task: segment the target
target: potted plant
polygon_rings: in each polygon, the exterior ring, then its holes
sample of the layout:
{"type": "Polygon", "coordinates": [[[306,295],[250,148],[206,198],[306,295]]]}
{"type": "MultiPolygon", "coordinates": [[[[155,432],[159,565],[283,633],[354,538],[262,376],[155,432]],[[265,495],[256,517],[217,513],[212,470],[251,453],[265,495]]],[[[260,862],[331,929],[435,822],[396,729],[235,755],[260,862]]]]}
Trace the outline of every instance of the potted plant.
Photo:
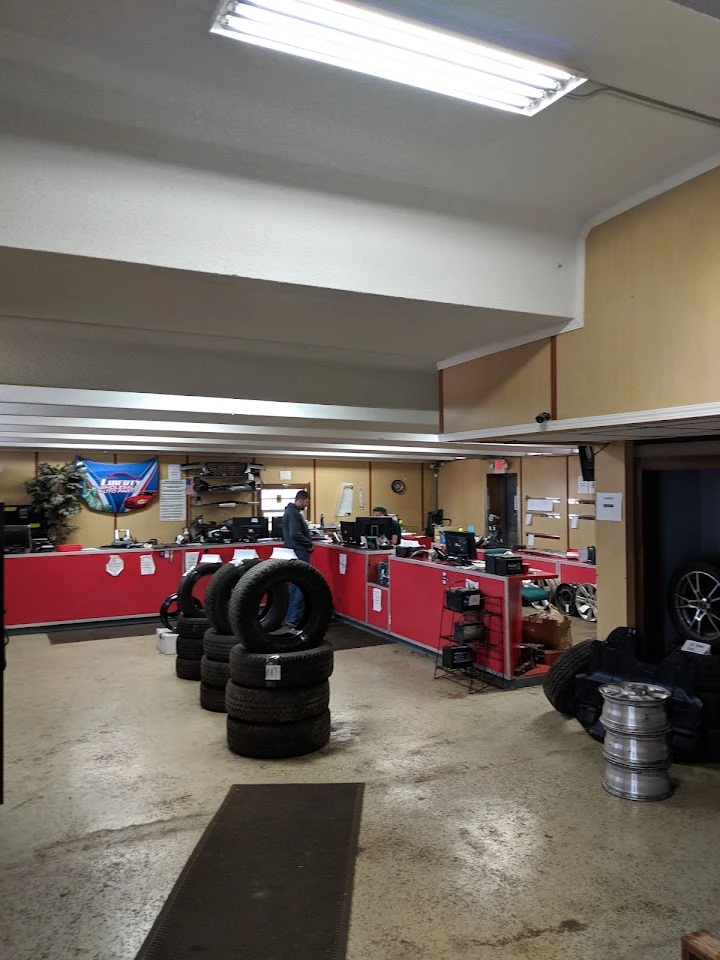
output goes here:
{"type": "Polygon", "coordinates": [[[32,505],[42,516],[46,525],[48,538],[57,546],[65,541],[78,528],[69,524],[70,519],[80,512],[82,504],[81,495],[84,481],[74,462],[61,465],[42,463],[38,465],[36,478],[26,482],[25,486],[32,499],[32,505]]]}

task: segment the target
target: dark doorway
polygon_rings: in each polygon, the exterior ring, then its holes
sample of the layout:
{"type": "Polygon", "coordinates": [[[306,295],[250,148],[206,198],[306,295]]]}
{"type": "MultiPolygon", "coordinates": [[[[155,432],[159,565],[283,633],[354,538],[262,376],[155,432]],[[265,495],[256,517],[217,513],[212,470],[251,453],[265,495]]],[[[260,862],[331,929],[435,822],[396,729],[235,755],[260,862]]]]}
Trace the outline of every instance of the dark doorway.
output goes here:
{"type": "MultiPolygon", "coordinates": [[[[639,543],[639,567],[636,582],[636,598],[639,630],[643,638],[644,656],[652,660],[659,660],[674,646],[682,642],[687,636],[680,634],[671,612],[672,604],[682,604],[684,598],[676,590],[678,574],[686,567],[700,561],[720,567],[720,464],[716,457],[700,458],[674,457],[663,460],[639,460],[637,464],[637,519],[636,533],[639,543]]],[[[701,597],[713,587],[698,583],[701,597]]]]}
{"type": "Polygon", "coordinates": [[[487,482],[486,536],[492,536],[494,530],[497,529],[500,543],[512,547],[519,545],[517,490],[518,492],[517,474],[488,474],[487,482]]]}

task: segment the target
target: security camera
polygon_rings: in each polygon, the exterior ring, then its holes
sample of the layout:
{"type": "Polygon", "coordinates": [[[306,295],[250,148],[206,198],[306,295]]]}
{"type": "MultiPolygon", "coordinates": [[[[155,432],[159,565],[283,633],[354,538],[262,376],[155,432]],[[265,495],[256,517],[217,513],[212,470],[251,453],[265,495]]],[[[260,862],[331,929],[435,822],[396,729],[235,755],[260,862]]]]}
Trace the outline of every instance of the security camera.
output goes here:
{"type": "Polygon", "coordinates": [[[552,419],[550,412],[542,412],[535,416],[535,420],[538,424],[542,424],[552,419]]]}

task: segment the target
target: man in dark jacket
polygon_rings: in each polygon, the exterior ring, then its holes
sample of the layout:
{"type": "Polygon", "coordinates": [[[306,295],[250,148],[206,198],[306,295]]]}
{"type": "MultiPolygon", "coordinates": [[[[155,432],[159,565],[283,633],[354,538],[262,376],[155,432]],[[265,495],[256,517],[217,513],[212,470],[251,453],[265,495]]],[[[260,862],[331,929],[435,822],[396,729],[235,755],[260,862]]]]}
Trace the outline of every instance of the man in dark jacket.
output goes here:
{"type": "MultiPolygon", "coordinates": [[[[297,492],[294,502],[288,504],[284,512],[282,525],[284,545],[294,551],[298,559],[309,563],[313,545],[308,525],[303,514],[308,507],[310,500],[307,491],[302,490],[297,492]]],[[[286,623],[295,628],[300,620],[304,611],[304,602],[302,594],[298,587],[290,584],[289,591],[289,603],[286,618],[286,623]]]]}

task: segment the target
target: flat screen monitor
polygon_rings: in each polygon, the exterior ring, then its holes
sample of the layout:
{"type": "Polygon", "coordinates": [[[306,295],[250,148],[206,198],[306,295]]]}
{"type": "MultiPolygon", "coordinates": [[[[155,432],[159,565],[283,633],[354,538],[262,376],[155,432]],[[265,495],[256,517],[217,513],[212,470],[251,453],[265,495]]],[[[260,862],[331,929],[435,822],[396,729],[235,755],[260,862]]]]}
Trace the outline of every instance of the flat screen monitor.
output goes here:
{"type": "Polygon", "coordinates": [[[30,525],[19,525],[7,524],[4,528],[4,553],[24,553],[32,550],[32,533],[30,525]]]}
{"type": "Polygon", "coordinates": [[[592,445],[581,445],[579,448],[579,457],[582,480],[586,482],[595,482],[595,474],[594,451],[592,445]]]}
{"type": "Polygon", "coordinates": [[[283,517],[273,517],[271,521],[271,535],[273,539],[283,540],[283,517]]]}
{"type": "Polygon", "coordinates": [[[237,518],[230,519],[226,524],[230,529],[233,542],[240,542],[247,541],[254,542],[260,539],[268,538],[269,534],[269,526],[268,519],[263,517],[251,517],[237,518]]]}
{"type": "Polygon", "coordinates": [[[362,537],[369,538],[377,538],[383,536],[390,538],[393,522],[392,518],[383,516],[384,517],[357,517],[355,521],[355,534],[359,541],[362,537]]]}
{"type": "Polygon", "coordinates": [[[357,544],[358,542],[356,535],[356,526],[355,522],[349,521],[341,521],[340,526],[341,538],[344,543],[349,544],[357,544]]]}
{"type": "Polygon", "coordinates": [[[447,551],[447,556],[454,559],[475,560],[477,556],[476,543],[474,534],[470,532],[449,531],[445,531],[445,539],[447,551]]]}

